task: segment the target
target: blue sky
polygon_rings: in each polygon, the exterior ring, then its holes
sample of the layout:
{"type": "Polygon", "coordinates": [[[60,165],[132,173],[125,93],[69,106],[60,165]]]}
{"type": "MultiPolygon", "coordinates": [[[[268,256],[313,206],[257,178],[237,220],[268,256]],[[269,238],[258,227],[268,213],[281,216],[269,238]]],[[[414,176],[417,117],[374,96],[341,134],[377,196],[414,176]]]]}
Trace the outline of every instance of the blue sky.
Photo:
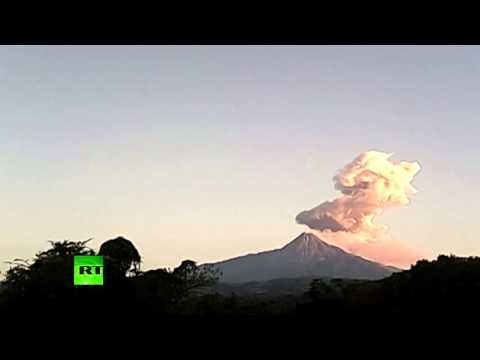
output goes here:
{"type": "Polygon", "coordinates": [[[480,174],[478,155],[480,132],[480,48],[452,46],[283,46],[163,46],[22,47],[0,46],[0,184],[4,198],[0,205],[2,239],[0,245],[2,261],[29,257],[48,246],[47,240],[95,238],[91,245],[96,249],[102,241],[121,234],[134,241],[144,257],[145,267],[174,266],[187,257],[203,263],[282,246],[305,228],[295,223],[296,214],[337,196],[331,180],[336,171],[363,151],[374,149],[395,153],[394,159],[420,162],[422,169],[413,182],[418,190],[410,205],[388,210],[377,222],[389,225],[395,238],[434,254],[480,255],[480,245],[476,240],[480,174]]]}

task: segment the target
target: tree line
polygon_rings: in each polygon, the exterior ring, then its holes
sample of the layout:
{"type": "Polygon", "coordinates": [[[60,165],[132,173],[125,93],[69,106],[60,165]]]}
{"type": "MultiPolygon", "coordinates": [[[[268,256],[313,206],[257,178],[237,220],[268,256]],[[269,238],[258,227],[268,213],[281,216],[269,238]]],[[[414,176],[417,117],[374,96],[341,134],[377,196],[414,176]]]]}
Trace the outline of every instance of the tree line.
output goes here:
{"type": "Polygon", "coordinates": [[[420,260],[408,270],[396,273],[384,279],[373,281],[346,279],[314,279],[306,293],[293,296],[262,299],[220,295],[213,290],[221,275],[218,270],[210,266],[198,266],[195,261],[186,260],[173,269],[162,268],[145,271],[140,270],[141,256],[132,242],[121,236],[103,243],[97,252],[88,246],[89,240],[76,242],[70,241],[50,242],[50,249],[38,252],[32,260],[13,260],[0,285],[0,315],[7,316],[49,314],[53,316],[68,316],[80,314],[96,317],[154,318],[187,317],[219,318],[224,317],[258,318],[273,317],[294,317],[311,321],[334,319],[409,318],[434,318],[438,316],[477,317],[480,300],[480,257],[465,258],[441,255],[433,261],[420,260]],[[73,260],[75,255],[102,255],[104,259],[104,286],[73,286],[73,260]]]}

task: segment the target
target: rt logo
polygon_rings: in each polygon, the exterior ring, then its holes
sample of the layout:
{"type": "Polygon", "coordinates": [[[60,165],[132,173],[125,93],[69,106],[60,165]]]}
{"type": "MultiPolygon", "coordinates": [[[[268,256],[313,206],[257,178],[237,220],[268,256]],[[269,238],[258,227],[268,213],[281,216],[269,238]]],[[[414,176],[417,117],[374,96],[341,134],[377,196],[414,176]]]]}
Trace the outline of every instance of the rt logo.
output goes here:
{"type": "Polygon", "coordinates": [[[103,285],[103,256],[74,256],[74,285],[103,285]]]}

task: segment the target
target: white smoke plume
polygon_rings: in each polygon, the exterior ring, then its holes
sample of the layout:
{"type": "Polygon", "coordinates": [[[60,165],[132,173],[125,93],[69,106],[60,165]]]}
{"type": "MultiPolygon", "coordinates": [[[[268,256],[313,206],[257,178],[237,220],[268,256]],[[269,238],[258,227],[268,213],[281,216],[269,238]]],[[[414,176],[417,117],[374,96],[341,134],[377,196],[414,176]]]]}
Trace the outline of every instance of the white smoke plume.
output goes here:
{"type": "Polygon", "coordinates": [[[335,188],[342,193],[341,197],[331,201],[327,201],[310,210],[304,211],[297,215],[296,221],[318,231],[325,240],[359,255],[378,261],[399,266],[406,266],[418,259],[418,254],[402,245],[391,237],[386,226],[374,224],[374,219],[386,209],[392,206],[408,204],[410,196],[417,192],[411,182],[420,169],[419,162],[397,161],[389,159],[394,154],[375,151],[368,151],[361,154],[337,173],[333,179],[335,188]]]}

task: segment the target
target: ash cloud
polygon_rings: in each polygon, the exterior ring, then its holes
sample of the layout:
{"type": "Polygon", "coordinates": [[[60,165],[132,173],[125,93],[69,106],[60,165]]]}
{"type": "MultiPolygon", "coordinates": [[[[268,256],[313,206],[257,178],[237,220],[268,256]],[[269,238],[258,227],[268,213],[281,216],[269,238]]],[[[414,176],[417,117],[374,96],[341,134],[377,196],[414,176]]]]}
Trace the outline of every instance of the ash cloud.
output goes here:
{"type": "Polygon", "coordinates": [[[388,231],[388,227],[376,224],[374,220],[386,209],[395,206],[408,204],[412,195],[416,193],[416,189],[410,184],[414,177],[420,170],[419,162],[399,161],[391,160],[392,153],[386,153],[378,151],[368,151],[361,154],[337,173],[333,178],[335,189],[341,192],[340,197],[331,201],[327,201],[309,210],[303,211],[297,215],[296,220],[299,224],[303,224],[316,231],[326,240],[349,251],[374,260],[398,266],[405,266],[410,264],[420,257],[418,253],[392,238],[388,231]]]}

